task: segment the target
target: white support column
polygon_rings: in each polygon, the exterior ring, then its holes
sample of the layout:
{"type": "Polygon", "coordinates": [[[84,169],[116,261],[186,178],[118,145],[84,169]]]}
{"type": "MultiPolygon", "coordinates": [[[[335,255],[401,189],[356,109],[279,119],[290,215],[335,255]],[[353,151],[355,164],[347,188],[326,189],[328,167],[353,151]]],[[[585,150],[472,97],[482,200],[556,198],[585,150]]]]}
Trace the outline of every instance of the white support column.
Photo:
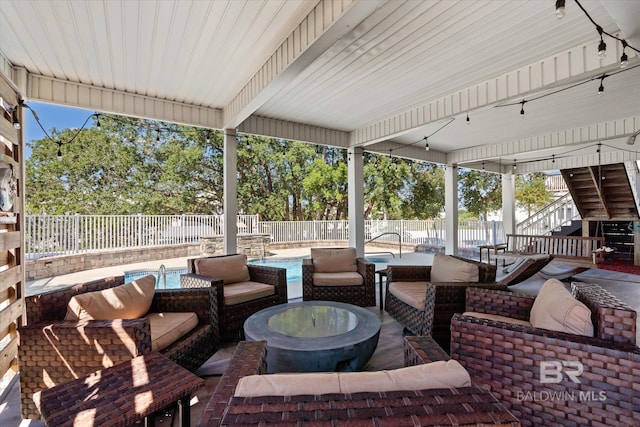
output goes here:
{"type": "Polygon", "coordinates": [[[445,198],[446,228],[446,234],[445,253],[449,255],[458,255],[458,170],[457,165],[447,165],[445,172],[445,198]]]}
{"type": "Polygon", "coordinates": [[[349,246],[356,248],[357,256],[364,257],[364,195],[363,156],[364,150],[360,146],[349,149],[350,153],[348,156],[348,201],[349,235],[349,246]]]}
{"type": "Polygon", "coordinates": [[[236,133],[235,129],[224,129],[223,164],[223,213],[224,223],[223,230],[224,254],[233,254],[237,252],[237,154],[237,146],[236,133]]]}
{"type": "Polygon", "coordinates": [[[516,234],[515,201],[515,176],[511,173],[501,174],[502,178],[502,200],[503,222],[503,226],[504,234],[516,234]]]}

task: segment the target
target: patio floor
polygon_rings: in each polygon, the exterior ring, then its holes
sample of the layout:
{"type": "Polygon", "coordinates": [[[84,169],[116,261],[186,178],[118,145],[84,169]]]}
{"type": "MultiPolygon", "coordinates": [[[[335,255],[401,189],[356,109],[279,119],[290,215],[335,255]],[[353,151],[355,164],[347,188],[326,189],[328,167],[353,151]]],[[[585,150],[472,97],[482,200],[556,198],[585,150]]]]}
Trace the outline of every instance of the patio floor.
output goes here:
{"type": "MultiPolygon", "coordinates": [[[[380,312],[378,307],[367,308],[380,317],[382,325],[379,343],[373,356],[363,369],[374,371],[401,367],[403,362],[402,327],[384,312],[380,312]]],[[[576,280],[600,284],[635,310],[640,311],[640,275],[631,274],[599,269],[591,269],[574,276],[576,280]]],[[[156,269],[163,263],[167,268],[186,266],[186,258],[133,264],[72,274],[28,283],[27,294],[33,294],[99,277],[120,274],[124,271],[142,268],[156,269]]],[[[201,388],[192,402],[192,425],[196,423],[235,348],[235,344],[226,344],[195,373],[206,379],[205,387],[201,388]]],[[[41,421],[21,420],[20,416],[18,384],[15,384],[9,392],[5,401],[0,403],[0,425],[10,427],[24,426],[39,427],[44,425],[41,421]]],[[[401,257],[392,258],[389,264],[431,264],[432,255],[416,253],[405,253],[401,257]]],[[[513,291],[535,295],[545,279],[537,275],[512,287],[513,291]]],[[[276,251],[279,258],[305,256],[304,249],[276,251]]],[[[376,263],[376,269],[384,268],[387,264],[376,263]]],[[[164,425],[171,425],[170,420],[165,418],[164,425]]],[[[498,279],[503,274],[499,268],[498,279]]]]}

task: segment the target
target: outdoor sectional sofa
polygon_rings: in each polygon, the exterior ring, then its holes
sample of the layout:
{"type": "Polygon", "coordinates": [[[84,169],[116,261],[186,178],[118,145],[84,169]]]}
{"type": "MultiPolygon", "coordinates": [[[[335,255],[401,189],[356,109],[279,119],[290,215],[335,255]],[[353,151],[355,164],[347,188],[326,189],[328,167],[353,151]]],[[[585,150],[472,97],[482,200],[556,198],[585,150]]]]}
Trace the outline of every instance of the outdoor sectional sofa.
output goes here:
{"type": "MultiPolygon", "coordinates": [[[[147,313],[137,318],[106,320],[67,320],[74,304],[69,304],[73,297],[86,297],[91,293],[110,292],[124,283],[124,276],[105,278],[25,298],[27,323],[19,329],[20,344],[18,352],[19,362],[22,418],[41,418],[32,396],[36,392],[53,387],[156,350],[174,362],[193,372],[220,348],[216,294],[211,288],[189,289],[156,289],[153,293],[147,313]],[[165,322],[172,316],[154,316],[159,313],[188,314],[191,330],[184,329],[177,334],[172,325],[165,322]],[[158,321],[168,327],[162,336],[158,336],[158,329],[154,329],[153,344],[150,324],[158,321]],[[159,340],[164,341],[163,347],[156,347],[159,340]],[[191,312],[197,317],[195,323],[191,312]],[[169,335],[174,335],[167,341],[169,335]]],[[[155,278],[151,276],[150,290],[155,286],[155,278]]],[[[116,298],[122,302],[122,293],[116,298]]]]}
{"type": "Polygon", "coordinates": [[[266,359],[266,341],[240,342],[228,366],[216,387],[198,423],[198,427],[244,425],[313,426],[359,425],[405,426],[409,425],[432,426],[520,426],[518,420],[487,391],[471,383],[466,371],[459,365],[451,366],[448,355],[429,337],[425,337],[429,348],[424,354],[424,347],[407,357],[407,345],[405,341],[405,364],[418,365],[403,372],[431,372],[423,377],[402,377],[402,369],[390,371],[299,374],[276,374],[262,375],[267,372],[266,359]],[[451,387],[426,389],[414,386],[422,381],[435,381],[431,386],[451,382],[465,385],[451,387]],[[337,387],[319,376],[334,378],[341,375],[339,391],[328,392],[328,388],[337,387]],[[384,381],[394,379],[392,391],[374,391],[384,381]],[[250,384],[256,384],[264,388],[248,387],[249,396],[237,389],[248,391],[242,380],[251,375],[250,384]],[[404,388],[405,380],[414,387],[404,388]],[[430,366],[424,366],[431,362],[438,362],[430,366]],[[426,377],[436,376],[437,381],[426,377]],[[291,394],[286,393],[291,389],[296,390],[291,394]],[[308,388],[311,392],[300,392],[308,388]],[[355,390],[346,391],[351,387],[355,390]]]}
{"type": "Polygon", "coordinates": [[[555,293],[546,302],[546,314],[534,313],[534,303],[548,283],[544,284],[537,297],[507,292],[474,288],[467,289],[467,313],[454,315],[451,324],[451,357],[459,361],[469,372],[474,382],[490,390],[527,426],[557,425],[578,426],[640,426],[640,350],[636,345],[637,313],[598,285],[582,283],[572,283],[573,297],[588,308],[586,316],[553,305],[558,301],[568,301],[572,296],[560,298],[555,293]],[[532,326],[541,322],[546,328],[532,326]]]}

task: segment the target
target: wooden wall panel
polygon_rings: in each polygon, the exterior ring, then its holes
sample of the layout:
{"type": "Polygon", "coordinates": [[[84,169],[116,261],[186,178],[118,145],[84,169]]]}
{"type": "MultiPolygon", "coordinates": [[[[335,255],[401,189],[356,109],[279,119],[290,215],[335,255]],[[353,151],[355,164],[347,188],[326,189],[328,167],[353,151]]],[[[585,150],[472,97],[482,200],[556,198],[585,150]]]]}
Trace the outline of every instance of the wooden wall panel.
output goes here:
{"type": "MultiPolygon", "coordinates": [[[[0,377],[6,380],[11,380],[16,376],[18,369],[18,327],[22,325],[24,320],[24,264],[22,248],[24,244],[24,221],[23,208],[24,204],[23,177],[24,166],[23,153],[23,129],[16,129],[12,122],[11,110],[6,112],[6,108],[0,107],[0,188],[12,203],[0,203],[0,377]]],[[[6,76],[0,72],[0,96],[4,100],[3,105],[13,108],[18,108],[17,112],[20,123],[23,124],[23,108],[17,107],[19,98],[6,76]]]]}

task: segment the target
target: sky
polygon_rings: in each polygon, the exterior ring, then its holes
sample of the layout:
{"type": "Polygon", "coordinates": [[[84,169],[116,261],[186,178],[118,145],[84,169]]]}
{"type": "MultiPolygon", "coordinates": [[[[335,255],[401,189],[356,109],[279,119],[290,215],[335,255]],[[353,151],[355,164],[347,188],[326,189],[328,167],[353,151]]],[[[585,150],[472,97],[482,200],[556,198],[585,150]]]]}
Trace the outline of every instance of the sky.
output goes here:
{"type": "MultiPolygon", "coordinates": [[[[50,104],[34,102],[26,102],[37,114],[42,125],[49,134],[52,128],[59,130],[67,128],[80,128],[85,121],[94,111],[50,104]]],[[[45,138],[45,135],[36,121],[31,111],[25,109],[23,114],[26,116],[25,137],[27,142],[34,140],[45,138]]],[[[31,149],[27,146],[25,149],[25,160],[31,155],[31,149]]],[[[93,127],[93,120],[89,120],[86,127],[93,127]]]]}

